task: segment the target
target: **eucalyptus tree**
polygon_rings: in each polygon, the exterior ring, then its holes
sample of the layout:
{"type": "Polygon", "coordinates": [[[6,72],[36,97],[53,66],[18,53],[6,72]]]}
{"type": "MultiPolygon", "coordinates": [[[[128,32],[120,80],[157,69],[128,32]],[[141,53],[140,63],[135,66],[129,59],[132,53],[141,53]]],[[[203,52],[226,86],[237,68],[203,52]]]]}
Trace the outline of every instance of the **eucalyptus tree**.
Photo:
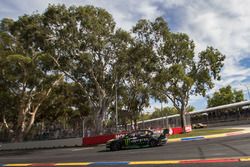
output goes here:
{"type": "Polygon", "coordinates": [[[223,61],[226,57],[216,49],[212,47],[207,47],[207,49],[199,53],[198,56],[195,56],[194,49],[195,48],[194,43],[186,34],[180,33],[171,33],[168,38],[160,49],[160,54],[162,58],[161,64],[159,67],[158,72],[155,78],[155,82],[157,83],[158,90],[168,99],[179,112],[181,117],[181,125],[185,133],[186,119],[185,114],[186,114],[189,101],[191,95],[200,95],[205,96],[207,90],[213,88],[214,85],[213,80],[220,80],[220,72],[223,65],[223,61]]]}
{"type": "MultiPolygon", "coordinates": [[[[155,108],[155,110],[149,115],[150,119],[157,118],[165,116],[168,116],[178,114],[178,110],[174,107],[166,106],[168,107],[160,108],[155,108]]],[[[192,106],[188,106],[186,110],[187,110],[187,112],[195,111],[193,110],[196,109],[192,106]]]]}
{"type": "Polygon", "coordinates": [[[244,95],[242,90],[232,90],[232,88],[229,84],[228,86],[220,88],[219,90],[214,93],[213,94],[212,96],[208,96],[208,102],[207,100],[208,106],[209,107],[213,107],[222,105],[229,104],[242,101],[244,100],[244,95]]]}
{"type": "Polygon", "coordinates": [[[150,92],[150,74],[153,68],[152,69],[154,63],[154,59],[152,58],[151,49],[139,42],[136,42],[130,49],[127,56],[123,59],[126,66],[124,69],[125,73],[125,77],[123,78],[121,83],[123,87],[123,91],[121,93],[121,99],[124,105],[124,107],[130,117],[130,121],[135,125],[135,129],[137,126],[137,121],[139,118],[141,112],[143,111],[144,107],[145,107],[149,106],[150,92]]]}
{"type": "Polygon", "coordinates": [[[0,65],[1,63],[0,80],[1,84],[4,85],[9,96],[15,99],[15,109],[10,110],[5,106],[5,110],[12,113],[8,113],[8,119],[7,119],[3,113],[3,122],[5,123],[5,127],[11,127],[15,135],[14,137],[16,141],[22,141],[23,139],[28,133],[33,125],[37,114],[41,105],[50,94],[53,88],[58,85],[63,78],[62,76],[52,72],[51,66],[53,66],[49,60],[44,56],[42,51],[39,46],[39,39],[43,36],[42,31],[37,28],[40,23],[41,16],[37,14],[29,16],[26,15],[21,17],[16,21],[9,19],[4,19],[1,21],[0,34],[0,65]],[[12,122],[6,122],[8,120],[12,120],[12,122]]]}
{"type": "Polygon", "coordinates": [[[44,122],[48,122],[46,123],[52,124],[56,122],[59,122],[64,119],[70,120],[78,116],[79,120],[86,116],[88,116],[89,112],[90,112],[88,106],[89,108],[88,102],[84,94],[79,86],[74,83],[70,83],[64,82],[65,83],[61,83],[58,87],[54,88],[50,95],[41,106],[41,111],[38,115],[37,121],[44,122]]]}
{"type": "Polygon", "coordinates": [[[46,32],[44,43],[44,48],[49,54],[49,55],[57,65],[57,69],[72,81],[76,83],[80,86],[87,98],[91,109],[95,115],[96,132],[98,133],[102,132],[105,123],[107,112],[114,98],[115,92],[115,84],[122,76],[122,64],[119,64],[119,58],[126,54],[126,51],[129,45],[130,37],[129,33],[115,28],[115,23],[111,15],[103,9],[90,6],[71,7],[67,8],[63,5],[59,5],[55,6],[49,6],[43,15],[43,22],[46,32]]]}
{"type": "Polygon", "coordinates": [[[93,127],[91,120],[87,119],[90,113],[89,105],[87,99],[79,85],[72,82],[64,82],[59,85],[53,89],[50,95],[44,102],[40,107],[40,111],[37,115],[36,122],[36,128],[32,129],[33,134],[37,134],[40,130],[44,131],[46,128],[53,127],[62,127],[65,129],[73,129],[75,134],[83,131],[83,125],[85,129],[89,127],[93,127]],[[82,123],[84,119],[84,124],[82,123]]]}
{"type": "Polygon", "coordinates": [[[170,32],[166,22],[165,22],[163,18],[157,18],[154,22],[143,20],[138,21],[136,28],[139,38],[150,45],[155,55],[156,63],[156,69],[152,76],[152,81],[150,82],[153,89],[152,94],[158,99],[162,101],[170,101],[180,114],[181,116],[181,125],[184,131],[186,125],[185,114],[187,110],[190,95],[200,95],[205,96],[206,91],[214,86],[213,80],[219,80],[221,68],[223,67],[223,61],[226,57],[217,50],[212,47],[207,47],[207,49],[201,52],[196,57],[194,50],[195,46],[193,41],[189,39],[188,35],[181,33],[174,33],[170,32]]]}
{"type": "Polygon", "coordinates": [[[131,121],[137,128],[137,122],[144,108],[149,106],[149,100],[152,93],[152,89],[151,84],[157,65],[158,61],[157,52],[155,48],[159,43],[162,39],[162,34],[167,34],[168,30],[166,22],[161,18],[157,18],[154,23],[150,23],[146,20],[141,20],[133,27],[132,31],[134,39],[124,60],[125,68],[125,76],[123,81],[123,85],[125,88],[122,97],[126,110],[129,113],[131,121]]]}

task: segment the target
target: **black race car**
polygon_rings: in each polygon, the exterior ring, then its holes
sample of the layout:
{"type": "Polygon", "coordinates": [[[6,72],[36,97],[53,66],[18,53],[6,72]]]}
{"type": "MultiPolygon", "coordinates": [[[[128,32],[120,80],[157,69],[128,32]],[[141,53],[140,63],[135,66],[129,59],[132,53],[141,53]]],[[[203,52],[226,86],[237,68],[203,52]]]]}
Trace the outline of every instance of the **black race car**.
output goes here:
{"type": "Polygon", "coordinates": [[[153,131],[147,130],[137,130],[139,131],[134,131],[118,139],[114,139],[110,140],[106,143],[106,148],[111,150],[112,151],[116,151],[122,149],[132,148],[145,147],[152,147],[166,144],[167,140],[166,135],[166,131],[165,131],[162,133],[154,133],[153,131]]]}

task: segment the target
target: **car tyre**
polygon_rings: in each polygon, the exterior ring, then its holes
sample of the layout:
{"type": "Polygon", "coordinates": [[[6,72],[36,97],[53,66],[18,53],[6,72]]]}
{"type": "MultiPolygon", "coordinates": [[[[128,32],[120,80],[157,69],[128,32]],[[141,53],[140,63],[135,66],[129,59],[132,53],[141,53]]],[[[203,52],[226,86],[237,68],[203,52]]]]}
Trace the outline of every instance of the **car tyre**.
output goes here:
{"type": "Polygon", "coordinates": [[[110,148],[111,151],[116,151],[120,150],[120,144],[119,143],[115,143],[111,145],[110,148]]]}
{"type": "Polygon", "coordinates": [[[157,146],[157,141],[153,140],[151,140],[149,144],[151,146],[149,147],[153,147],[157,146]]]}

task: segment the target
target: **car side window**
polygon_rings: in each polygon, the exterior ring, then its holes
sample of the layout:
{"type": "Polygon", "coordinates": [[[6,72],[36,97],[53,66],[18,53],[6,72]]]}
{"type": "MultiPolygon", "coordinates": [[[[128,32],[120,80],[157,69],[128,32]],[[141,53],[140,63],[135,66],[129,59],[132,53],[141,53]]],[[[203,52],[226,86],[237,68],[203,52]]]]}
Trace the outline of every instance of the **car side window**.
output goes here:
{"type": "Polygon", "coordinates": [[[133,133],[128,134],[128,137],[131,138],[136,137],[136,133],[135,132],[133,133]]]}
{"type": "Polygon", "coordinates": [[[151,131],[147,131],[147,136],[152,136],[153,134],[153,132],[151,131]]]}
{"type": "Polygon", "coordinates": [[[137,136],[141,135],[141,131],[137,131],[137,136]]]}
{"type": "Polygon", "coordinates": [[[145,137],[150,135],[151,134],[150,131],[144,130],[146,131],[139,131],[139,133],[138,133],[140,137],[145,137]]]}

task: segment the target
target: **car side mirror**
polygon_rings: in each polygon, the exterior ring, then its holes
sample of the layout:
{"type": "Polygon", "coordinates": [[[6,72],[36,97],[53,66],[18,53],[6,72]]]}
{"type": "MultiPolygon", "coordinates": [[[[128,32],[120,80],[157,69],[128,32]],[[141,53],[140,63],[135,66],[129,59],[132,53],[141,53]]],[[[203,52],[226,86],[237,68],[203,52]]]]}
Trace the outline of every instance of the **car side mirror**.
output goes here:
{"type": "Polygon", "coordinates": [[[163,131],[163,135],[165,135],[169,134],[169,129],[164,129],[163,131]]]}

